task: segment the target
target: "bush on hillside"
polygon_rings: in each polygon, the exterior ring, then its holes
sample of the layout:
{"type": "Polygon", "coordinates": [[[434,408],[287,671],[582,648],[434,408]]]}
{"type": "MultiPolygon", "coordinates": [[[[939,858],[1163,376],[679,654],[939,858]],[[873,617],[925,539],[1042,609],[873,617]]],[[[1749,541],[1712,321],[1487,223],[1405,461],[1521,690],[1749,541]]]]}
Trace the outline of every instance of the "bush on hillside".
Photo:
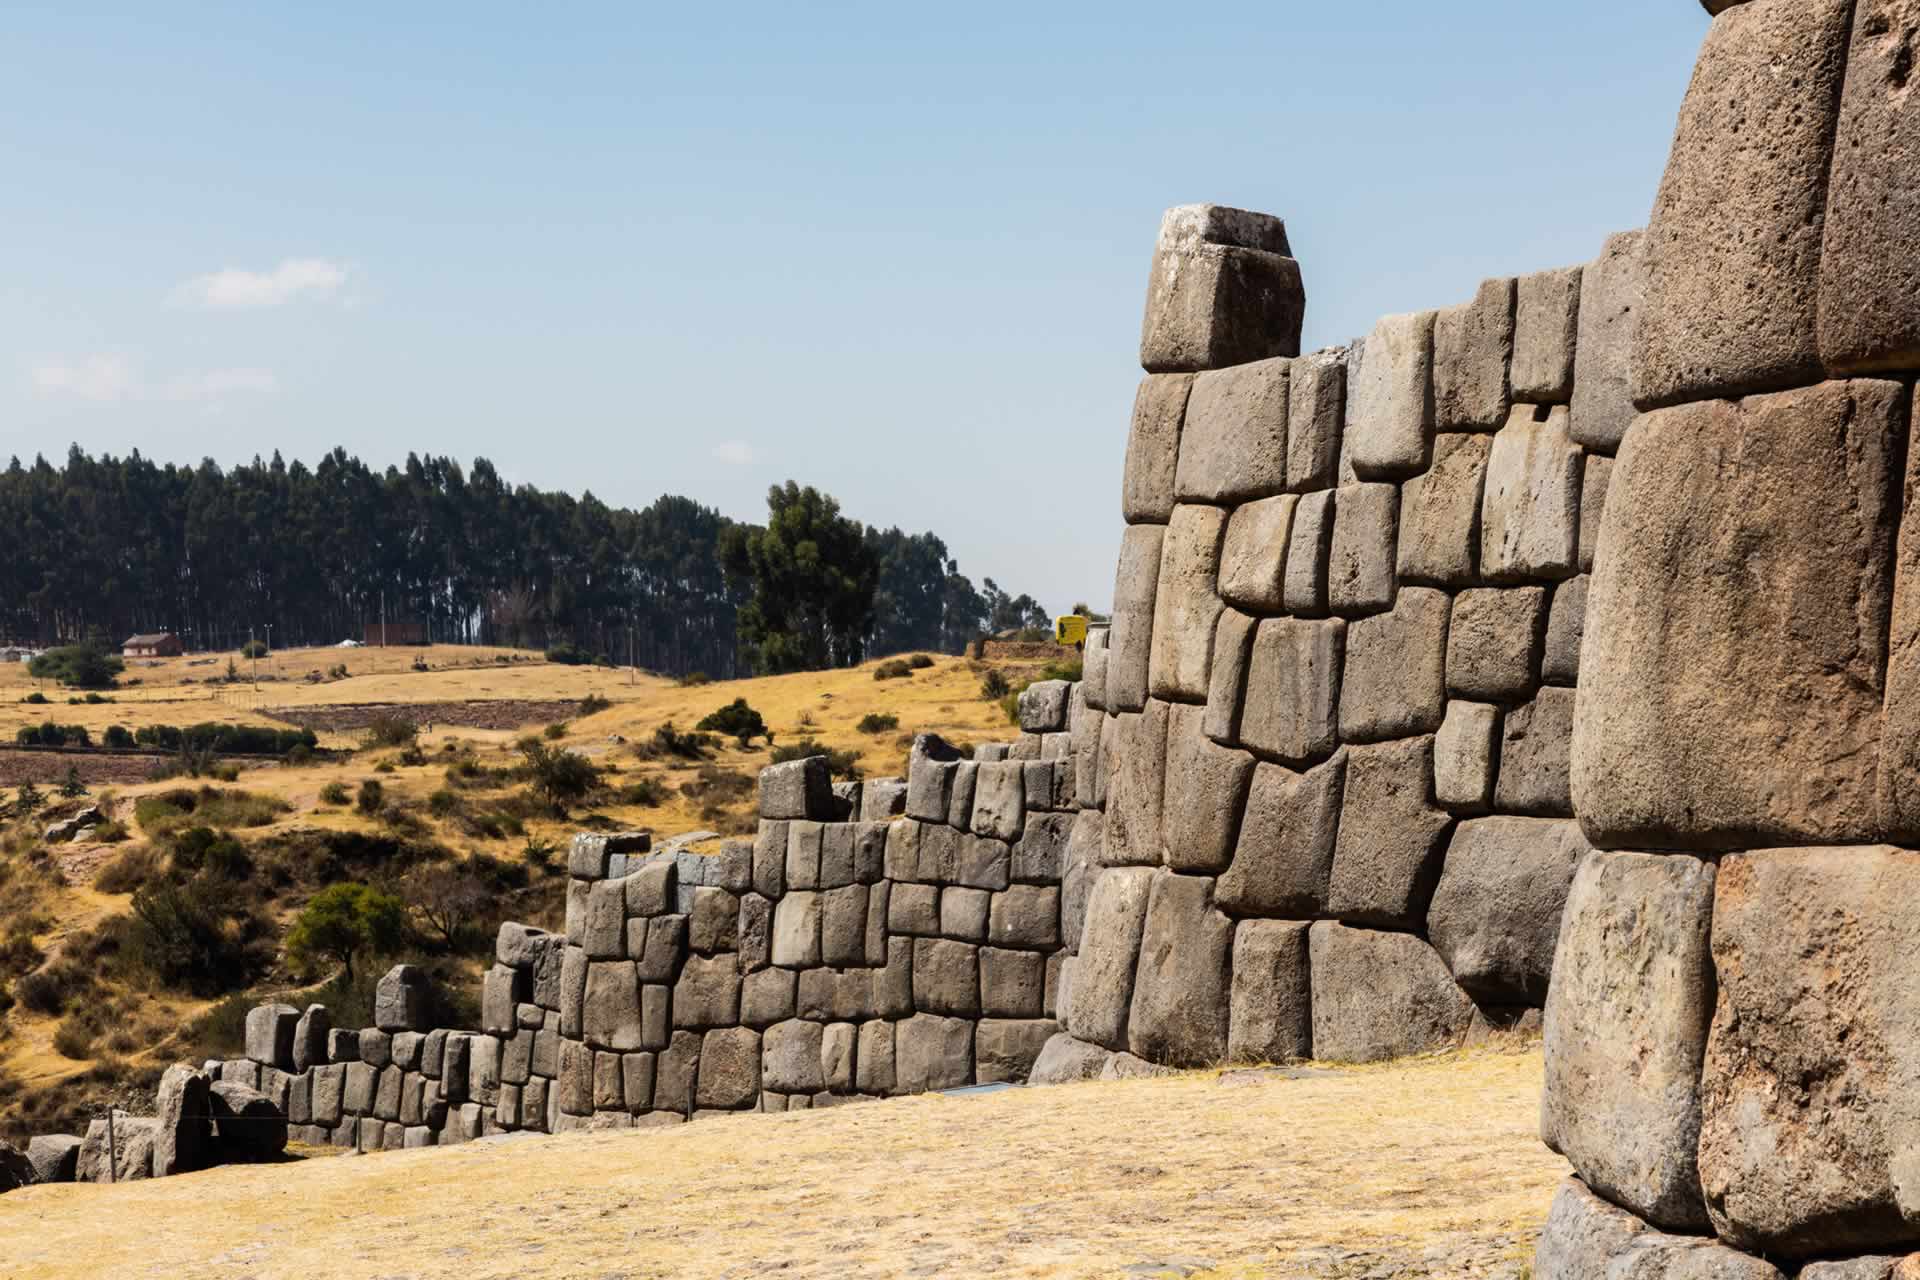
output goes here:
{"type": "Polygon", "coordinates": [[[754,738],[763,737],[771,741],[771,735],[760,713],[749,705],[743,696],[704,717],[696,726],[697,730],[724,734],[737,740],[743,749],[750,747],[754,738]]]}
{"type": "Polygon", "coordinates": [[[906,660],[894,659],[880,663],[874,671],[874,678],[877,682],[892,679],[910,678],[914,669],[906,660]]]}
{"type": "Polygon", "coordinates": [[[101,689],[111,687],[114,681],[125,669],[125,663],[119,656],[108,653],[102,646],[91,642],[52,649],[33,658],[29,664],[29,674],[38,679],[53,679],[66,686],[84,689],[101,689]]]}
{"type": "Polygon", "coordinates": [[[868,713],[857,723],[857,730],[862,733],[877,734],[897,729],[899,722],[897,715],[889,713],[868,713]]]}
{"type": "Polygon", "coordinates": [[[532,789],[557,816],[565,816],[569,804],[584,797],[599,784],[599,772],[587,758],[575,752],[551,747],[539,739],[527,738],[518,745],[524,761],[523,768],[532,789]]]}

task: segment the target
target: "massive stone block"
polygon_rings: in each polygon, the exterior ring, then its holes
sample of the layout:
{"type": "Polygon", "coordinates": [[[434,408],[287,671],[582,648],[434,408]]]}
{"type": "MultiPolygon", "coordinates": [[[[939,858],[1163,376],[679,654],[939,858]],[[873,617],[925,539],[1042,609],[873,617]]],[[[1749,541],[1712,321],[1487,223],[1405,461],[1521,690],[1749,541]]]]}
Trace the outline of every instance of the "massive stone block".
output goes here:
{"type": "Polygon", "coordinates": [[[1155,1062],[1196,1067],[1224,1059],[1229,1022],[1229,972],[1233,932],[1232,922],[1214,907],[1212,879],[1161,872],[1153,877],[1128,1020],[1128,1048],[1135,1054],[1155,1062]]]}
{"type": "Polygon", "coordinates": [[[1576,865],[1589,849],[1574,822],[1496,815],[1463,822],[1454,831],[1428,913],[1426,932],[1459,986],[1484,1002],[1540,1004],[1547,994],[1564,906],[1576,865]]]}
{"type": "Polygon", "coordinates": [[[1175,485],[1176,501],[1225,505],[1279,493],[1286,487],[1289,359],[1271,359],[1197,374],[1187,405],[1175,485]]]}
{"type": "Polygon", "coordinates": [[[704,1036],[697,1069],[696,1104],[702,1108],[738,1109],[750,1107],[758,1101],[761,1077],[761,1035],[742,1026],[708,1031],[704,1036]]]}
{"type": "Polygon", "coordinates": [[[1154,873],[1146,868],[1106,869],[1095,883],[1086,908],[1086,920],[1075,967],[1074,994],[1069,1015],[1069,1028],[1079,1040],[1117,1050],[1127,1047],[1127,1027],[1136,967],[1154,873]]]}
{"type": "MultiPolygon", "coordinates": [[[[1310,621],[1282,617],[1261,622],[1255,635],[1240,726],[1241,742],[1256,752],[1296,764],[1326,757],[1337,745],[1337,718],[1341,700],[1341,674],[1346,648],[1347,623],[1337,619],[1310,621]]],[[[1111,815],[1113,794],[1109,792],[1109,811],[1111,815]]]]}
{"type": "Polygon", "coordinates": [[[1024,1019],[987,1019],[978,1024],[974,1036],[975,1078],[979,1083],[1022,1082],[1027,1079],[1045,1046],[1058,1031],[1058,1024],[1049,1019],[1028,1018],[1024,1019]]]}
{"type": "Polygon", "coordinates": [[[912,988],[915,1007],[920,1010],[966,1017],[977,1017],[980,1011],[978,946],[948,939],[915,939],[912,968],[912,988]]]}
{"type": "Polygon", "coordinates": [[[1287,612],[1302,617],[1321,617],[1328,612],[1328,576],[1336,506],[1336,490],[1329,489],[1300,496],[1294,512],[1283,582],[1283,605],[1287,612]]]}
{"type": "Polygon", "coordinates": [[[979,952],[979,1013],[986,1018],[1040,1018],[1044,1012],[1046,957],[1037,951],[984,947],[979,952]]]}
{"type": "Polygon", "coordinates": [[[1699,1170],[1707,1208],[1717,1235],[1740,1248],[1789,1256],[1864,1252],[1913,1240],[1920,1182],[1920,924],[1910,907],[1920,886],[1920,853],[1872,846],[1770,850],[1729,856],[1720,863],[1712,917],[1712,952],[1719,990],[1703,1071],[1699,1170]]]}
{"type": "Polygon", "coordinates": [[[825,757],[809,757],[764,768],[760,774],[760,811],[763,818],[776,820],[793,819],[828,821],[834,817],[830,775],[825,757]]]}
{"type": "Polygon", "coordinates": [[[588,965],[583,1002],[582,1029],[585,1040],[596,1047],[614,1050],[637,1050],[648,1046],[643,1042],[640,991],[633,963],[621,961],[595,961],[588,965]]]}
{"type": "Polygon", "coordinates": [[[1152,265],[1141,342],[1141,364],[1152,373],[1216,369],[1269,357],[1297,355],[1305,301],[1298,265],[1290,255],[1283,222],[1270,216],[1211,205],[1191,205],[1172,208],[1163,217],[1152,265]]]}
{"type": "Polygon", "coordinates": [[[1309,962],[1309,925],[1303,922],[1244,920],[1236,928],[1233,941],[1228,1058],[1242,1062],[1282,1062],[1312,1056],[1312,1031],[1309,962]]]}
{"type": "Polygon", "coordinates": [[[1473,1004],[1451,979],[1443,963],[1428,944],[1414,935],[1358,929],[1323,921],[1310,927],[1310,955],[1313,1056],[1324,1060],[1362,1062],[1403,1056],[1457,1045],[1472,1021],[1473,1004]]]}
{"type": "MultiPolygon", "coordinates": [[[[671,995],[674,1027],[695,1029],[730,1026],[738,1022],[741,984],[736,957],[730,953],[710,957],[692,956],[687,959],[671,995]]],[[[629,1049],[643,1047],[635,1044],[608,1044],[609,1048],[629,1049]]]]}
{"type": "Polygon", "coordinates": [[[1231,864],[1218,879],[1215,896],[1222,907],[1239,915],[1311,918],[1325,911],[1345,782],[1346,756],[1342,754],[1304,774],[1263,762],[1254,771],[1231,864]]]}
{"type": "Polygon", "coordinates": [[[1136,395],[1124,465],[1121,514],[1128,523],[1164,523],[1170,518],[1174,503],[1174,481],[1180,454],[1181,429],[1194,377],[1188,373],[1145,376],[1136,395]]]}
{"type": "Polygon", "coordinates": [[[1570,742],[1576,706],[1575,690],[1548,686],[1539,690],[1533,701],[1507,711],[1502,720],[1502,740],[1498,780],[1495,789],[1495,807],[1505,812],[1543,816],[1572,817],[1573,813],[1569,779],[1570,742]]]}
{"type": "Polygon", "coordinates": [[[1433,439],[1433,360],[1435,312],[1381,318],[1360,349],[1358,367],[1349,377],[1346,443],[1355,472],[1363,479],[1397,480],[1425,470],[1433,439]]]}
{"type": "Polygon", "coordinates": [[[1576,345],[1582,288],[1582,267],[1542,271],[1518,279],[1510,385],[1515,399],[1535,403],[1567,403],[1575,388],[1576,345]]]}
{"type": "Polygon", "coordinates": [[[1433,732],[1441,726],[1446,702],[1450,601],[1444,592],[1430,588],[1409,587],[1400,591],[1391,612],[1356,620],[1347,627],[1344,671],[1340,685],[1339,735],[1344,742],[1366,742],[1433,732]]]}
{"type": "Polygon", "coordinates": [[[1109,717],[1109,740],[1103,741],[1102,756],[1107,768],[1106,810],[1102,856],[1105,865],[1157,865],[1161,860],[1162,807],[1169,708],[1167,703],[1155,701],[1142,713],[1109,717]]]}
{"type": "Polygon", "coordinates": [[[1554,589],[1542,657],[1541,674],[1545,683],[1573,685],[1578,678],[1580,650],[1583,638],[1590,577],[1584,574],[1560,584],[1554,589]]]}
{"type": "Polygon", "coordinates": [[[1585,856],[1576,870],[1562,917],[1553,978],[1545,1005],[1545,1080],[1541,1108],[1542,1141],[1568,1158],[1588,1183],[1650,1221],[1676,1229],[1699,1229],[1706,1223],[1696,1159],[1701,1119],[1699,1084],[1715,990],[1709,947],[1716,873],[1714,864],[1682,855],[1601,852],[1585,856]]]}
{"type": "Polygon", "coordinates": [[[1632,398],[1631,363],[1646,296],[1645,232],[1633,231],[1610,236],[1598,258],[1584,269],[1580,290],[1579,323],[1570,418],[1570,435],[1576,443],[1609,455],[1616,451],[1637,414],[1632,398]]]}
{"type": "Polygon", "coordinates": [[[1116,572],[1113,619],[1108,633],[1107,684],[1106,697],[1110,711],[1140,711],[1145,705],[1148,693],[1158,588],[1166,529],[1158,525],[1131,525],[1123,535],[1116,572]]]}
{"type": "Polygon", "coordinates": [[[1578,563],[1582,574],[1591,573],[1597,555],[1599,534],[1603,524],[1605,499],[1612,472],[1613,459],[1602,455],[1590,454],[1583,459],[1581,488],[1578,563]]]}
{"type": "Polygon", "coordinates": [[[1716,18],[1702,48],[1679,118],[1668,167],[1655,202],[1647,237],[1647,299],[1634,356],[1634,400],[1642,408],[1774,390],[1813,380],[1821,371],[1816,335],[1823,219],[1853,0],[1749,0],[1716,18]]]}
{"type": "Polygon", "coordinates": [[[1347,616],[1390,609],[1394,601],[1397,526],[1399,514],[1399,490],[1395,485],[1370,483],[1345,486],[1336,491],[1334,527],[1327,560],[1327,601],[1330,611],[1347,616]]]}
{"type": "Polygon", "coordinates": [[[1473,589],[1462,592],[1454,599],[1446,647],[1446,689],[1454,696],[1490,702],[1507,702],[1525,698],[1538,682],[1548,603],[1546,589],[1537,588],[1473,589]]]}
{"type": "MultiPolygon", "coordinates": [[[[1253,644],[1258,624],[1256,618],[1230,608],[1224,610],[1216,629],[1210,684],[1203,730],[1213,740],[1227,746],[1239,746],[1242,716],[1253,644]]],[[[1087,797],[1081,795],[1083,807],[1087,797]]]]}
{"type": "Polygon", "coordinates": [[[1208,872],[1223,870],[1231,859],[1255,760],[1246,752],[1218,745],[1202,732],[1206,707],[1180,703],[1169,708],[1161,839],[1166,865],[1181,871],[1208,872]]]}
{"type": "Polygon", "coordinates": [[[1732,402],[1709,402],[1651,413],[1637,423],[1620,455],[1609,495],[1605,546],[1593,576],[1572,755],[1572,799],[1589,838],[1599,846],[1727,848],[1871,838],[1878,829],[1874,798],[1901,442],[1906,432],[1906,398],[1896,384],[1857,380],[1732,402]]]}
{"type": "Polygon", "coordinates": [[[1509,375],[1515,332],[1515,281],[1509,277],[1484,281],[1471,302],[1444,309],[1436,313],[1433,340],[1433,386],[1435,426],[1442,431],[1496,429],[1504,420],[1509,402],[1509,375]]]}
{"type": "Polygon", "coordinates": [[[1349,749],[1340,823],[1329,887],[1328,912],[1345,921],[1415,929],[1422,923],[1440,868],[1441,838],[1452,818],[1432,803],[1432,737],[1419,738],[1349,749]]]}
{"type": "Polygon", "coordinates": [[[1276,613],[1281,610],[1287,546],[1297,497],[1289,493],[1251,502],[1237,508],[1228,520],[1219,571],[1219,594],[1230,603],[1255,612],[1276,613]]]}
{"type": "Polygon", "coordinates": [[[1570,439],[1568,408],[1518,405],[1495,437],[1491,450],[1482,501],[1480,567],[1485,577],[1497,581],[1569,577],[1578,569],[1581,455],[1570,439]]]}
{"type": "Polygon", "coordinates": [[[188,1172],[204,1167],[209,1158],[212,1138],[210,1103],[211,1078],[204,1072],[178,1062],[165,1070],[157,1087],[155,1101],[155,1131],[152,1164],[153,1176],[159,1177],[188,1172]]]}
{"type": "Polygon", "coordinates": [[[974,1023],[967,1019],[922,1013],[894,1024],[896,1092],[906,1094],[960,1087],[973,1082],[973,1049],[974,1023]]]}
{"type": "Polygon", "coordinates": [[[1290,374],[1286,480],[1288,489],[1298,491],[1331,488],[1336,482],[1345,411],[1348,364],[1345,350],[1317,352],[1293,361],[1290,374]]]}
{"type": "MultiPolygon", "coordinates": [[[[1535,1254],[1532,1275],[1542,1280],[1785,1280],[1784,1274],[1769,1263],[1737,1252],[1701,1236],[1671,1235],[1650,1228],[1634,1216],[1596,1196],[1578,1179],[1568,1178],[1556,1194],[1535,1254]]],[[[1813,1280],[1812,1270],[1802,1272],[1803,1280],[1813,1280]]]]}
{"type": "Polygon", "coordinates": [[[812,1094],[825,1088],[822,1058],[824,1027],[818,1022],[792,1020],[769,1027],[763,1038],[762,1078],[765,1088],[779,1092],[812,1094]]]}
{"type": "Polygon", "coordinates": [[[1483,812],[1491,804],[1495,769],[1495,750],[1500,730],[1500,709],[1494,705],[1455,700],[1448,703],[1445,718],[1435,740],[1434,773],[1435,799],[1443,806],[1458,813],[1483,812]]]}
{"type": "Polygon", "coordinates": [[[1472,582],[1477,572],[1480,512],[1487,461],[1493,443],[1485,435],[1451,434],[1438,438],[1430,470],[1402,484],[1396,559],[1396,576],[1401,583],[1459,586],[1472,582]]]}
{"type": "Polygon", "coordinates": [[[1155,697],[1198,700],[1206,697],[1214,629],[1223,606],[1217,588],[1226,512],[1213,506],[1177,505],[1164,540],[1153,621],[1150,690],[1155,697]]]}
{"type": "Polygon", "coordinates": [[[286,1070],[293,1069],[293,1047],[300,1011],[293,1006],[281,1004],[258,1005],[248,1012],[245,1022],[245,1045],[247,1057],[253,1062],[286,1070]]]}

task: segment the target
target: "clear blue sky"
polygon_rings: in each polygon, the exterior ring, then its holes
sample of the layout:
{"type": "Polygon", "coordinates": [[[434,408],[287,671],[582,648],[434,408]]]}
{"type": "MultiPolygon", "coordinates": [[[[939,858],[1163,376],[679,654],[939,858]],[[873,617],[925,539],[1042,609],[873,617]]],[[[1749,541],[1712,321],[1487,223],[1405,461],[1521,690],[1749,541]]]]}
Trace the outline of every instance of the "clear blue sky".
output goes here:
{"type": "Polygon", "coordinates": [[[1362,334],[1377,315],[1464,300],[1482,277],[1588,260],[1608,233],[1644,222],[1706,18],[1694,0],[1476,0],[1373,3],[1009,5],[14,5],[0,19],[0,213],[0,454],[88,450],[229,463],[275,450],[310,460],[337,443],[383,467],[414,451],[492,458],[509,478],[639,507],[669,491],[757,520],[767,484],[791,478],[824,487],[866,522],[938,531],[973,576],[1037,594],[1050,609],[1110,599],[1119,481],[1147,265],[1162,208],[1205,199],[1284,215],[1308,285],[1310,347],[1362,334]]]}

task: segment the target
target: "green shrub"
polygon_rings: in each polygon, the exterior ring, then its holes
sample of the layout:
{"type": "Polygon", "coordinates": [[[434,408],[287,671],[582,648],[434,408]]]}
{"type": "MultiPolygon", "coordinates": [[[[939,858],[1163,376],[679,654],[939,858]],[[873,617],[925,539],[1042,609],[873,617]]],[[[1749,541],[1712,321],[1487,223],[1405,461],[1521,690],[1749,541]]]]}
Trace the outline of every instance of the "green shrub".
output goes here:
{"type": "Polygon", "coordinates": [[[355,802],[357,810],[364,815],[377,814],[384,806],[384,788],[377,779],[367,779],[360,784],[355,802]]]}
{"type": "Polygon", "coordinates": [[[268,647],[264,641],[254,639],[245,643],[240,650],[241,659],[256,660],[267,657],[269,653],[268,647]]]}
{"type": "Polygon", "coordinates": [[[584,650],[570,642],[560,642],[549,647],[545,652],[547,662],[563,665],[591,665],[593,657],[584,650]]]}
{"type": "Polygon", "coordinates": [[[712,679],[707,673],[700,671],[693,671],[681,676],[676,680],[676,684],[683,688],[702,687],[713,683],[712,679]]]}
{"type": "Polygon", "coordinates": [[[568,731],[568,726],[563,723],[554,723],[544,726],[543,735],[548,741],[557,741],[563,739],[568,731]]]}
{"type": "Polygon", "coordinates": [[[63,726],[47,721],[38,726],[24,727],[16,731],[16,742],[22,746],[73,747],[88,747],[92,745],[90,732],[85,727],[72,725],[63,726]]]}
{"type": "Polygon", "coordinates": [[[74,1060],[89,1060],[93,1055],[94,1037],[81,1018],[76,1016],[65,1018],[56,1030],[52,1040],[53,1048],[64,1057],[74,1060]]]}
{"type": "Polygon", "coordinates": [[[103,736],[103,745],[110,749],[129,750],[136,746],[136,740],[133,734],[123,726],[113,725],[106,729],[103,736]]]}
{"type": "Polygon", "coordinates": [[[718,744],[711,735],[699,733],[680,733],[670,721],[656,729],[651,742],[656,751],[690,760],[703,760],[708,758],[707,752],[718,744]]]}
{"type": "Polygon", "coordinates": [[[749,747],[756,737],[772,738],[761,714],[750,706],[744,698],[737,698],[731,703],[709,714],[696,724],[696,730],[723,734],[735,738],[743,748],[749,747]]]}
{"type": "Polygon", "coordinates": [[[108,688],[125,669],[124,661],[118,656],[108,653],[98,644],[91,642],[52,649],[33,658],[29,664],[29,674],[38,679],[53,679],[64,685],[84,689],[108,688]]]}
{"type": "Polygon", "coordinates": [[[323,786],[319,794],[322,802],[331,805],[343,805],[349,802],[350,794],[345,784],[339,781],[332,781],[323,786]]]}
{"type": "Polygon", "coordinates": [[[591,693],[580,701],[578,709],[581,716],[590,716],[608,709],[612,706],[612,701],[596,693],[591,693]]]}
{"type": "Polygon", "coordinates": [[[321,961],[334,960],[342,965],[345,978],[351,983],[354,957],[368,952],[385,953],[399,946],[406,933],[406,908],[399,899],[363,884],[349,882],[333,884],[316,895],[302,912],[287,936],[288,959],[302,973],[313,974],[321,961]]]}
{"type": "Polygon", "coordinates": [[[291,807],[274,797],[243,791],[203,787],[198,790],[178,789],[142,798],[136,802],[135,817],[140,827],[157,839],[191,826],[232,829],[269,826],[291,807]]]}
{"type": "Polygon", "coordinates": [[[996,668],[988,670],[981,680],[980,690],[982,699],[986,701],[1000,701],[1012,692],[1012,686],[1003,672],[996,668]]]}
{"type": "Polygon", "coordinates": [[[183,728],[164,725],[142,727],[133,735],[139,744],[168,751],[202,752],[216,754],[285,755],[302,746],[311,751],[317,746],[317,736],[309,729],[275,729],[262,726],[247,726],[217,723],[202,723],[183,728]]]}
{"type": "Polygon", "coordinates": [[[416,723],[403,717],[383,713],[371,720],[362,732],[362,743],[365,748],[400,747],[411,747],[416,744],[419,728],[416,723]]]}
{"type": "Polygon", "coordinates": [[[623,805],[652,808],[664,803],[670,794],[668,789],[658,778],[646,777],[621,787],[614,791],[613,795],[616,802],[623,805]]]}
{"type": "Polygon", "coordinates": [[[38,705],[46,705],[49,701],[44,694],[38,691],[34,691],[22,699],[22,703],[38,705]]]}
{"type": "Polygon", "coordinates": [[[856,725],[858,731],[867,734],[877,734],[897,729],[899,722],[897,715],[889,713],[868,713],[856,725]]]}
{"type": "Polygon", "coordinates": [[[907,661],[894,659],[880,664],[874,671],[874,680],[879,681],[911,677],[913,669],[907,661]]]}
{"type": "Polygon", "coordinates": [[[166,877],[149,883],[135,892],[124,950],[126,963],[146,972],[162,985],[209,997],[247,985],[271,953],[264,922],[250,912],[243,898],[233,892],[230,883],[203,873],[183,882],[166,877]]]}
{"type": "Polygon", "coordinates": [[[585,796],[599,784],[599,772],[587,758],[572,751],[550,747],[538,739],[528,738],[519,744],[524,763],[523,771],[534,791],[556,815],[564,816],[569,803],[585,796]]]}
{"type": "Polygon", "coordinates": [[[914,654],[907,660],[910,668],[914,670],[922,670],[932,668],[936,663],[931,656],[924,654],[914,654]]]}

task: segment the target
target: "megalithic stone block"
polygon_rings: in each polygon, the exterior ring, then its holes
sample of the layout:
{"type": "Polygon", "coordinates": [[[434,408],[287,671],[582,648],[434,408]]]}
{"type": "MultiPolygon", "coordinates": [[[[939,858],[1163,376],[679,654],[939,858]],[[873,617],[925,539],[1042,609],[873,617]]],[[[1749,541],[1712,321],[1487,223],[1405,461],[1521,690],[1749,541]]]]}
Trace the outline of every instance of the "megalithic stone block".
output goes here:
{"type": "MultiPolygon", "coordinates": [[[[1643,409],[1776,390],[1814,380],[1822,373],[1817,338],[1823,223],[1854,0],[1749,0],[1715,19],[1701,52],[1681,110],[1669,163],[1653,208],[1647,236],[1648,304],[1640,322],[1633,368],[1634,401],[1643,409]]],[[[1859,163],[1888,169],[1885,152],[1875,147],[1859,163]]],[[[1885,260],[1863,245],[1876,272],[1885,260]]]]}
{"type": "Polygon", "coordinates": [[[1123,471],[1122,516],[1129,523],[1165,523],[1173,513],[1176,472],[1180,457],[1182,430],[1194,378],[1191,374],[1147,374],[1136,395],[1123,471]]]}
{"type": "Polygon", "coordinates": [[[1504,420],[1510,400],[1510,372],[1515,330],[1515,282],[1511,277],[1484,281],[1472,301],[1439,311],[1435,317],[1433,367],[1435,427],[1442,431],[1494,429],[1504,420]]]}
{"type": "Polygon", "coordinates": [[[1343,348],[1304,356],[1293,361],[1290,369],[1286,478],[1288,489],[1296,492],[1330,488],[1336,483],[1346,403],[1349,352],[1343,348]]]}
{"type": "Polygon", "coordinates": [[[1290,360],[1271,359],[1197,374],[1186,409],[1174,497],[1180,502],[1229,503],[1278,494],[1286,487],[1290,360]]]}
{"type": "Polygon", "coordinates": [[[1357,369],[1349,377],[1345,441],[1355,473],[1362,479],[1396,480],[1416,475],[1427,466],[1434,433],[1433,381],[1434,311],[1382,318],[1360,348],[1357,369]]]}
{"type": "Polygon", "coordinates": [[[1567,408],[1518,405],[1493,440],[1482,498],[1480,568],[1486,578],[1496,581],[1570,577],[1578,570],[1581,452],[1571,441],[1567,408]]]}
{"type": "Polygon", "coordinates": [[[1185,504],[1176,507],[1164,540],[1153,623],[1149,690],[1158,698],[1202,700],[1207,696],[1214,630],[1223,607],[1218,590],[1221,551],[1226,527],[1226,512],[1217,507],[1185,504]]]}
{"type": "Polygon", "coordinates": [[[1598,259],[1586,267],[1582,276],[1570,424],[1572,439],[1583,446],[1609,455],[1615,453],[1637,413],[1632,401],[1631,372],[1633,352],[1646,299],[1645,232],[1636,230],[1609,237],[1598,259]]]}
{"type": "Polygon", "coordinates": [[[1267,215],[1206,204],[1174,207],[1164,215],[1153,258],[1141,337],[1141,363],[1150,373],[1185,372],[1221,368],[1271,357],[1298,355],[1305,300],[1298,263],[1292,259],[1283,221],[1267,215]]]}
{"type": "Polygon", "coordinates": [[[1130,525],[1122,538],[1116,572],[1113,619],[1108,634],[1107,683],[1106,698],[1108,711],[1138,711],[1144,708],[1148,696],[1150,668],[1165,526],[1130,525]]]}
{"type": "Polygon", "coordinates": [[[1511,383],[1514,399],[1538,403],[1567,403],[1574,389],[1576,349],[1583,268],[1573,267],[1539,272],[1520,278],[1517,286],[1511,383]]]}

